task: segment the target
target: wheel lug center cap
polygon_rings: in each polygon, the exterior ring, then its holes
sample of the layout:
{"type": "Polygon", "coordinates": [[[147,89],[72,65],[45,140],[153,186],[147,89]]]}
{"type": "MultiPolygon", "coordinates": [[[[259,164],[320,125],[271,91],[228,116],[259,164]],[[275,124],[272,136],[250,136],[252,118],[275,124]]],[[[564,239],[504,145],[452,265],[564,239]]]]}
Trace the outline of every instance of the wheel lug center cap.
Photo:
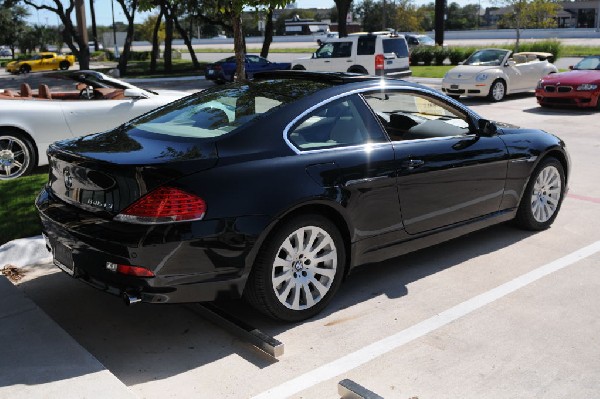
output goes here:
{"type": "Polygon", "coordinates": [[[303,270],[303,265],[301,261],[296,261],[293,266],[294,270],[299,272],[303,270]]]}

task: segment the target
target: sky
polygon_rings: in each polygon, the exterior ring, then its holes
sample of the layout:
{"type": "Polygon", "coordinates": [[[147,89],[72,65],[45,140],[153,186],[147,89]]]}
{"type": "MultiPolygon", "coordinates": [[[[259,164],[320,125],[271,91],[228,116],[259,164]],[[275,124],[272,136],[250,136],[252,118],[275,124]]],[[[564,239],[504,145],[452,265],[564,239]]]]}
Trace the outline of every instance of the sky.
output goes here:
{"type": "MultiPolygon", "coordinates": [[[[97,25],[106,26],[112,25],[111,0],[93,0],[95,7],[97,25]]],[[[55,13],[44,11],[37,11],[32,9],[31,14],[28,19],[31,23],[43,25],[57,26],[60,23],[55,13]]],[[[296,4],[298,8],[332,8],[335,4],[333,0],[296,0],[296,4]]],[[[126,19],[119,4],[115,0],[114,5],[115,22],[126,22],[126,19]]],[[[474,4],[479,0],[446,0],[449,2],[455,2],[463,6],[467,4],[474,4]]],[[[89,14],[89,0],[84,0],[86,7],[86,11],[87,15],[86,20],[87,26],[91,25],[91,18],[89,14]]],[[[418,5],[427,4],[435,0],[412,0],[418,5]]],[[[142,22],[147,14],[136,15],[136,22],[142,22]]],[[[482,7],[489,5],[487,0],[481,0],[482,7]]],[[[40,4],[44,2],[52,4],[50,0],[38,0],[40,4]]]]}

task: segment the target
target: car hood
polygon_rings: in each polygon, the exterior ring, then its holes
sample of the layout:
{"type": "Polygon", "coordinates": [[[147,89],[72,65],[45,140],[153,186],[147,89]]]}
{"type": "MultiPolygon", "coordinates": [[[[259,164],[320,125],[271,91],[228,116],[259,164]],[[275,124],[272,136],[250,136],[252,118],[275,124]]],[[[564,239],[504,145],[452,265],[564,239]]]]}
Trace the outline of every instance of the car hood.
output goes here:
{"type": "Polygon", "coordinates": [[[18,61],[12,61],[6,64],[7,68],[9,66],[14,66],[18,64],[20,62],[18,61]]]}
{"type": "Polygon", "coordinates": [[[474,79],[475,76],[483,72],[490,72],[499,68],[496,66],[484,66],[464,65],[460,65],[450,70],[446,75],[447,78],[456,79],[474,79]]]}
{"type": "Polygon", "coordinates": [[[544,84],[577,85],[587,83],[600,83],[600,70],[572,70],[572,71],[557,73],[546,76],[543,79],[544,84]]]}

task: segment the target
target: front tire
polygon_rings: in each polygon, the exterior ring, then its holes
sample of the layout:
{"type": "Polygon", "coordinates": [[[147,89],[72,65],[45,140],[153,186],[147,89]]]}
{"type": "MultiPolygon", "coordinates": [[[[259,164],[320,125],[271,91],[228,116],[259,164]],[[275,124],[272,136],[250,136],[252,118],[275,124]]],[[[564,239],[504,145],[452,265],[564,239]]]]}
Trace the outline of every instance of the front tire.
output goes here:
{"type": "Polygon", "coordinates": [[[303,71],[307,69],[302,65],[298,64],[293,66],[292,70],[296,70],[303,71]]]}
{"type": "Polygon", "coordinates": [[[279,320],[291,322],[299,321],[312,317],[322,311],[330,301],[339,287],[344,272],[346,255],[342,236],[337,227],[329,220],[317,214],[310,214],[296,217],[284,223],[272,233],[259,253],[245,290],[244,296],[251,305],[266,315],[279,320]]]}
{"type": "Polygon", "coordinates": [[[68,70],[70,66],[70,63],[66,61],[61,61],[59,65],[60,70],[68,70]]]}
{"type": "Polygon", "coordinates": [[[516,222],[519,227],[529,230],[539,231],[549,228],[556,218],[563,200],[565,188],[565,175],[563,166],[556,158],[550,157],[541,161],[531,176],[527,185],[517,212],[516,222]]]}
{"type": "Polygon", "coordinates": [[[36,165],[36,159],[34,147],[30,140],[23,135],[10,129],[3,131],[1,130],[7,128],[0,128],[0,180],[7,180],[17,178],[21,176],[29,174],[36,165]]]}
{"type": "Polygon", "coordinates": [[[503,80],[497,79],[499,80],[494,81],[490,89],[488,96],[489,99],[495,102],[499,102],[503,100],[505,98],[506,92],[506,85],[503,80]]]}
{"type": "Polygon", "coordinates": [[[27,73],[31,72],[31,67],[27,64],[23,65],[19,68],[19,73],[24,74],[29,74],[27,73]]]}

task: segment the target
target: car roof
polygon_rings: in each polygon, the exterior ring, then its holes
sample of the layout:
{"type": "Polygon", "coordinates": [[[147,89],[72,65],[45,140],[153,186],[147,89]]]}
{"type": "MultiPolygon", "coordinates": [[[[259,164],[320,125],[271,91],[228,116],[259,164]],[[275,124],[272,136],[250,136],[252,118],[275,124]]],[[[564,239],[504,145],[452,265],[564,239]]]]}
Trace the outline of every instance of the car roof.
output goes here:
{"type": "MultiPolygon", "coordinates": [[[[258,72],[254,74],[254,80],[269,80],[276,79],[305,80],[319,82],[328,84],[332,86],[342,86],[351,84],[355,84],[360,87],[380,86],[382,82],[390,84],[394,83],[402,85],[432,91],[428,87],[415,83],[393,78],[345,72],[314,72],[295,70],[277,70],[273,71],[258,72]]],[[[359,87],[352,87],[354,89],[359,87]]]]}

